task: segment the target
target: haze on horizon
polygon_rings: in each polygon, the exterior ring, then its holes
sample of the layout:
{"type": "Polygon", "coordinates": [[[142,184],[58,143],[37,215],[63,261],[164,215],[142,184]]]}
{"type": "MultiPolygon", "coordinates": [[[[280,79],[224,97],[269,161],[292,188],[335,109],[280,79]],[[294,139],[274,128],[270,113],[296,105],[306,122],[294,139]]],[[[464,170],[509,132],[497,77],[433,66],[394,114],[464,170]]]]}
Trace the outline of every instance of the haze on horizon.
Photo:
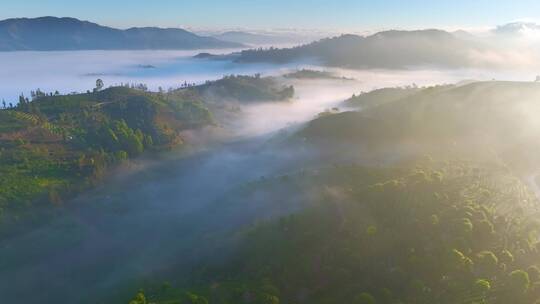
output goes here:
{"type": "Polygon", "coordinates": [[[226,1],[134,0],[128,1],[0,0],[0,241],[0,302],[23,304],[95,303],[128,304],[399,304],[540,304],[540,20],[539,1],[472,1],[236,0],[226,1]]]}
{"type": "Polygon", "coordinates": [[[313,0],[286,1],[282,0],[265,0],[249,1],[245,0],[223,1],[218,0],[202,1],[180,1],[168,0],[152,2],[136,0],[105,1],[107,0],[83,1],[52,0],[48,1],[32,0],[22,1],[4,0],[0,13],[0,19],[23,17],[55,16],[60,17],[73,17],[115,27],[124,28],[145,26],[178,27],[201,29],[228,29],[233,28],[256,29],[302,29],[351,32],[386,29],[416,29],[429,28],[452,29],[481,29],[519,20],[535,21],[540,19],[540,2],[532,0],[508,1],[500,0],[490,1],[486,0],[474,1],[459,0],[455,1],[435,1],[415,0],[406,2],[395,0],[371,1],[339,0],[335,1],[313,0]]]}

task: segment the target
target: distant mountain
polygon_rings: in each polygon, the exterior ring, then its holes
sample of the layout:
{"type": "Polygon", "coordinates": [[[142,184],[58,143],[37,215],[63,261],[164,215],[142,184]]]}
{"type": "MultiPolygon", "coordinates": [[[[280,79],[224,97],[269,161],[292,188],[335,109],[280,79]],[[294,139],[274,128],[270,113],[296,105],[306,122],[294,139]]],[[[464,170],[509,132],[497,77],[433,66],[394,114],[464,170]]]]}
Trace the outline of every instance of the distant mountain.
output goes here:
{"type": "Polygon", "coordinates": [[[172,28],[160,28],[148,27],[123,30],[103,26],[93,23],[72,18],[42,17],[30,19],[26,18],[10,19],[0,21],[0,51],[36,50],[41,51],[64,50],[124,50],[129,49],[133,50],[146,49],[188,49],[211,48],[223,48],[242,47],[240,43],[222,41],[212,37],[202,37],[182,29],[172,28]]]}
{"type": "Polygon", "coordinates": [[[432,65],[456,67],[471,64],[470,52],[479,48],[474,42],[458,38],[450,33],[439,30],[421,30],[417,31],[385,31],[366,37],[354,35],[343,35],[338,37],[325,39],[298,47],[285,49],[251,50],[242,51],[236,61],[241,62],[263,62],[284,63],[298,60],[313,59],[330,66],[353,68],[402,68],[412,66],[432,65]]]}
{"type": "Polygon", "coordinates": [[[229,31],[219,34],[213,35],[214,38],[224,41],[234,42],[243,44],[256,45],[269,45],[290,44],[297,43],[297,44],[310,42],[317,39],[310,39],[309,37],[305,37],[297,35],[279,34],[268,34],[252,33],[241,31],[229,31]]]}
{"type": "Polygon", "coordinates": [[[527,32],[536,31],[540,31],[540,25],[533,22],[514,22],[503,25],[498,26],[492,31],[496,34],[513,35],[519,34],[523,34],[527,32]]]}
{"type": "Polygon", "coordinates": [[[478,38],[477,36],[467,31],[463,30],[457,30],[451,33],[451,34],[455,36],[456,38],[466,40],[477,40],[478,38]]]}

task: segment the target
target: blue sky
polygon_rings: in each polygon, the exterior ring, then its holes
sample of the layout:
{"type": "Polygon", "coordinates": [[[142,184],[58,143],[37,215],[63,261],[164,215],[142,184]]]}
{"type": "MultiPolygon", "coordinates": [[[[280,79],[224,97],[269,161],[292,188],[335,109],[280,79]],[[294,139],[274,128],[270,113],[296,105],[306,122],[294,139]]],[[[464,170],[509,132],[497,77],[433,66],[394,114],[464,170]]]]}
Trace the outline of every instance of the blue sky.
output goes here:
{"type": "Polygon", "coordinates": [[[470,28],[492,26],[522,19],[540,19],[540,1],[536,0],[455,0],[451,1],[423,0],[400,1],[396,0],[261,0],[228,0],[224,1],[212,0],[118,0],[1,0],[0,19],[16,17],[33,17],[46,15],[75,17],[117,27],[144,26],[179,26],[221,28],[241,27],[262,29],[269,28],[339,29],[356,30],[368,30],[380,28],[423,28],[428,27],[451,28],[470,28]]]}

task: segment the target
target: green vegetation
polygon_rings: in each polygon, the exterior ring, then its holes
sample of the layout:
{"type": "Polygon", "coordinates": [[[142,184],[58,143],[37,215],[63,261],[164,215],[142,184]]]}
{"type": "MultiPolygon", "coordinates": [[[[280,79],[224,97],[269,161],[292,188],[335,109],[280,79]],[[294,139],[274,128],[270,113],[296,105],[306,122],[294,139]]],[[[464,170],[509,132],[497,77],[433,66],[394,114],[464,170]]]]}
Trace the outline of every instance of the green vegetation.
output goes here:
{"type": "Polygon", "coordinates": [[[519,177],[530,174],[539,164],[536,154],[540,144],[535,137],[538,131],[534,114],[540,112],[536,102],[540,96],[540,85],[533,83],[484,82],[460,86],[393,89],[361,96],[364,111],[321,115],[285,144],[295,143],[334,154],[327,154],[338,159],[352,152],[376,154],[386,166],[382,167],[365,167],[347,164],[267,178],[247,185],[244,192],[235,193],[237,200],[242,197],[266,200],[277,208],[295,203],[300,211],[251,226],[238,237],[239,247],[232,256],[219,265],[202,267],[188,283],[165,290],[148,286],[145,295],[150,303],[197,303],[185,297],[191,293],[204,303],[459,303],[473,304],[534,303],[540,301],[540,246],[537,198],[519,177]]]}
{"type": "Polygon", "coordinates": [[[352,80],[350,79],[345,77],[341,77],[337,76],[333,73],[326,71],[321,71],[305,69],[301,69],[303,70],[298,70],[294,72],[290,73],[284,75],[285,78],[294,79],[307,79],[311,80],[316,79],[320,79],[341,80],[352,80]]]}
{"type": "Polygon", "coordinates": [[[288,101],[293,97],[295,92],[293,86],[281,86],[274,77],[262,77],[258,74],[254,76],[237,76],[233,75],[227,76],[219,80],[210,82],[210,81],[203,85],[191,88],[210,102],[225,101],[229,100],[247,103],[249,102],[272,101],[288,101]]]}
{"type": "MultiPolygon", "coordinates": [[[[144,288],[125,300],[129,304],[321,303],[360,303],[396,304],[401,303],[528,304],[540,301],[540,228],[538,200],[520,178],[538,175],[534,170],[540,163],[537,119],[540,84],[529,83],[483,82],[459,86],[416,87],[384,89],[352,97],[348,102],[361,107],[363,111],[342,113],[328,111],[320,115],[287,141],[278,143],[313,148],[325,153],[327,163],[309,163],[307,168],[284,175],[264,177],[239,186],[218,199],[220,204],[208,206],[207,212],[219,213],[236,212],[235,216],[207,217],[224,220],[223,227],[250,223],[241,230],[212,232],[212,223],[204,223],[204,237],[193,252],[205,255],[203,248],[224,248],[216,261],[206,260],[189,276],[181,263],[133,279],[144,288]],[[254,223],[247,218],[262,210],[268,220],[254,223]],[[174,279],[177,271],[182,272],[174,283],[156,284],[161,278],[174,279]],[[378,157],[376,161],[360,162],[370,153],[378,157]],[[339,159],[340,165],[329,165],[339,159]],[[253,200],[253,206],[244,203],[253,200]]],[[[181,131],[212,123],[212,117],[202,101],[215,102],[218,96],[244,102],[282,99],[293,94],[294,88],[280,87],[276,79],[233,75],[201,86],[189,86],[170,92],[153,93],[121,87],[77,95],[51,96],[39,93],[33,102],[22,98],[18,107],[0,111],[1,148],[0,169],[2,220],[9,223],[27,217],[36,202],[60,204],[66,196],[98,181],[111,167],[145,152],[168,148],[182,143],[181,131]]],[[[117,296],[134,291],[133,286],[124,286],[117,296]]]]}
{"type": "MultiPolygon", "coordinates": [[[[243,234],[240,251],[222,267],[204,269],[192,282],[200,282],[183,290],[170,287],[150,288],[145,295],[148,301],[154,303],[505,303],[532,303],[540,297],[538,262],[540,258],[536,199],[519,180],[511,175],[506,168],[493,165],[488,166],[458,161],[435,161],[427,159],[405,169],[371,169],[354,166],[340,166],[320,170],[314,175],[303,173],[287,178],[288,184],[299,178],[309,181],[315,189],[333,189],[316,193],[317,200],[303,211],[280,219],[256,225],[243,234]],[[198,302],[186,297],[197,293],[198,302]]],[[[271,187],[273,182],[264,182],[261,187],[271,187]]]]}
{"type": "Polygon", "coordinates": [[[182,143],[180,131],[206,125],[212,123],[212,116],[200,100],[193,97],[146,92],[125,87],[114,87],[102,91],[97,89],[92,93],[73,95],[51,95],[39,94],[31,101],[22,97],[19,104],[15,107],[0,111],[0,210],[0,218],[5,222],[16,221],[22,216],[33,211],[30,205],[44,203],[60,204],[67,197],[100,180],[108,169],[131,158],[139,156],[146,150],[154,151],[175,146],[182,143]]]}
{"type": "MultiPolygon", "coordinates": [[[[0,219],[4,224],[13,224],[24,218],[42,217],[35,207],[51,204],[59,205],[68,198],[97,183],[114,167],[132,158],[141,156],[145,151],[155,151],[167,149],[183,144],[182,131],[198,128],[214,123],[214,117],[206,105],[231,100],[240,102],[275,101],[288,100],[294,96],[293,86],[282,86],[273,78],[256,76],[227,76],[220,80],[197,86],[185,83],[179,90],[160,91],[156,93],[149,92],[144,84],[108,88],[103,90],[103,80],[97,79],[95,89],[84,94],[61,95],[57,93],[46,94],[40,90],[33,91],[31,100],[21,95],[18,105],[0,110],[0,219]]],[[[3,225],[2,227],[15,227],[18,225],[3,225]]]]}
{"type": "Polygon", "coordinates": [[[481,161],[500,160],[520,173],[531,174],[530,170],[540,164],[540,159],[535,151],[540,148],[540,142],[535,138],[540,130],[534,113],[540,112],[537,101],[540,96],[540,84],[531,82],[499,82],[493,81],[474,83],[462,86],[442,86],[420,89],[411,95],[409,91],[403,91],[405,97],[392,101],[385,100],[377,93],[362,97],[362,103],[372,105],[361,111],[326,115],[310,122],[308,126],[299,132],[297,137],[321,148],[343,145],[353,145],[357,148],[368,147],[374,151],[393,153],[396,157],[404,155],[406,148],[413,150],[407,152],[418,155],[431,154],[442,156],[457,156],[481,161]]]}
{"type": "Polygon", "coordinates": [[[370,107],[378,106],[387,103],[396,101],[407,97],[421,90],[414,86],[412,87],[407,87],[403,88],[399,87],[395,88],[386,88],[378,89],[368,92],[362,93],[358,95],[354,95],[349,99],[345,101],[346,104],[351,106],[360,107],[364,109],[370,107]]]}

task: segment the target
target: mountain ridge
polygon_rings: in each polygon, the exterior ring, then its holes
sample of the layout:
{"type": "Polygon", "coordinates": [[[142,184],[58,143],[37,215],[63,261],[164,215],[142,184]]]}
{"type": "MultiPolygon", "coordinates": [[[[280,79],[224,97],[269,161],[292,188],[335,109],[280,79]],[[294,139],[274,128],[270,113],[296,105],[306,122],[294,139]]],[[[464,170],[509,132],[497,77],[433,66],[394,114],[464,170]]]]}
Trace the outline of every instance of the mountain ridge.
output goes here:
{"type": "Polygon", "coordinates": [[[348,34],[324,39],[297,47],[284,49],[250,50],[243,50],[235,61],[244,63],[259,62],[284,63],[306,59],[315,59],[329,66],[349,68],[405,68],[411,66],[437,66],[458,67],[472,64],[469,54],[482,48],[478,45],[460,38],[446,31],[433,29],[408,31],[398,30],[383,31],[369,36],[363,36],[348,34]]]}
{"type": "Polygon", "coordinates": [[[199,36],[186,30],[178,28],[134,27],[123,30],[69,17],[59,17],[48,16],[35,18],[15,18],[0,20],[0,51],[44,51],[67,50],[147,50],[158,49],[173,50],[207,48],[232,48],[244,46],[239,43],[224,41],[211,37],[199,36]]]}

